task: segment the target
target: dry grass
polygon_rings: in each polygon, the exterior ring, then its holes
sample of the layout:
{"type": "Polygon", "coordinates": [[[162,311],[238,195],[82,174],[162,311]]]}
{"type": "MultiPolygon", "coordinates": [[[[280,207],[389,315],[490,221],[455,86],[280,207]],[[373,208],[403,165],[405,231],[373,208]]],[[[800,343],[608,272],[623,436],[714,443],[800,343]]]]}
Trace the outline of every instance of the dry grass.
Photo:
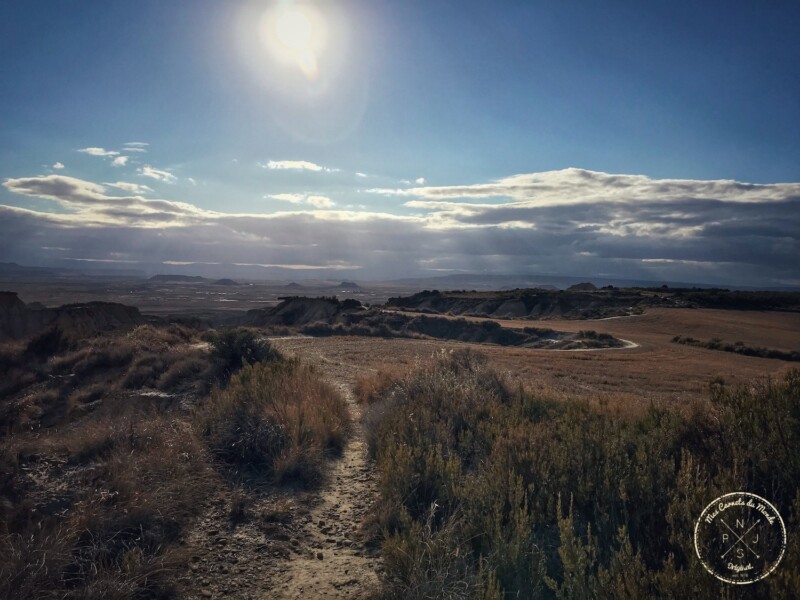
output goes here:
{"type": "Polygon", "coordinates": [[[166,597],[175,593],[174,573],[183,560],[177,542],[202,506],[196,501],[221,484],[208,452],[191,427],[189,415],[154,396],[141,394],[142,386],[161,384],[164,389],[181,389],[213,368],[213,359],[195,348],[197,335],[184,328],[144,326],[127,333],[111,333],[66,343],[58,333],[46,332],[27,344],[3,345],[1,371],[14,381],[0,401],[0,586],[0,598],[129,598],[166,597]],[[146,377],[141,377],[142,366],[165,365],[146,377]]]}
{"type": "Polygon", "coordinates": [[[279,481],[298,479],[311,484],[319,479],[323,460],[327,453],[341,451],[349,429],[349,415],[345,401],[337,391],[323,381],[319,373],[309,366],[292,360],[273,363],[259,363],[246,367],[231,379],[230,386],[214,393],[198,416],[197,427],[215,455],[235,469],[237,473],[256,472],[271,474],[279,481]]]}
{"type": "Polygon", "coordinates": [[[196,499],[205,496],[214,485],[215,477],[205,450],[187,425],[163,415],[131,417],[119,420],[95,420],[51,434],[44,439],[7,444],[5,449],[19,460],[11,474],[17,493],[7,499],[0,544],[0,597],[130,598],[160,596],[171,593],[174,581],[170,574],[177,566],[174,544],[199,509],[196,499]],[[39,481],[32,481],[24,474],[35,466],[39,481]]]}
{"type": "Polygon", "coordinates": [[[408,372],[409,368],[407,365],[389,364],[384,363],[378,368],[377,372],[369,374],[362,374],[357,377],[354,386],[354,395],[357,402],[365,405],[369,405],[386,395],[390,387],[393,385],[408,372]]]}

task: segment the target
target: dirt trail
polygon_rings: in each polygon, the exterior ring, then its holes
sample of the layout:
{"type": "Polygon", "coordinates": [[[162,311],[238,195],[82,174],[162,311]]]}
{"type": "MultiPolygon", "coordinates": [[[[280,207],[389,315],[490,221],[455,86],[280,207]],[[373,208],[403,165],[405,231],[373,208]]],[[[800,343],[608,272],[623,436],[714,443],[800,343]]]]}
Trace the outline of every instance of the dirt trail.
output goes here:
{"type": "MultiPolygon", "coordinates": [[[[305,361],[316,364],[327,380],[338,387],[347,400],[351,413],[354,430],[341,458],[333,465],[329,478],[312,507],[303,531],[308,550],[305,554],[292,558],[281,573],[276,576],[272,597],[282,599],[317,598],[355,598],[364,597],[377,588],[379,561],[359,541],[359,527],[376,495],[375,475],[366,458],[366,446],[360,420],[360,407],[355,403],[352,392],[352,383],[356,375],[355,366],[330,361],[317,352],[309,354],[305,348],[300,354],[305,361]]],[[[292,353],[290,338],[275,341],[278,347],[288,353],[292,353]]]]}
{"type": "Polygon", "coordinates": [[[244,600],[283,600],[327,598],[368,598],[377,590],[380,559],[360,541],[360,525],[376,496],[376,476],[366,457],[364,435],[360,423],[360,407],[353,401],[352,384],[360,371],[358,366],[331,361],[301,338],[283,338],[270,340],[285,354],[298,356],[305,362],[315,364],[327,381],[336,386],[347,399],[353,422],[353,432],[341,456],[331,459],[325,481],[320,488],[307,492],[255,487],[239,491],[246,497],[248,517],[237,523],[231,523],[231,496],[227,494],[205,500],[206,509],[197,526],[186,536],[185,545],[191,555],[191,574],[181,580],[184,598],[232,598],[244,600]]]}

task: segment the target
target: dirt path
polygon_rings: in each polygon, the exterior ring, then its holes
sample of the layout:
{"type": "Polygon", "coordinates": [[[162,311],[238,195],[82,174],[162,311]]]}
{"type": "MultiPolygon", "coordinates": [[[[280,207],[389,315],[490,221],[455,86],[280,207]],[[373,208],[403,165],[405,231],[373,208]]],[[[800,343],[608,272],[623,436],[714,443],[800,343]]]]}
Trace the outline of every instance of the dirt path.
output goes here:
{"type": "MultiPolygon", "coordinates": [[[[352,392],[352,383],[356,374],[353,366],[330,361],[319,353],[309,355],[305,349],[300,355],[306,361],[316,364],[327,380],[338,387],[347,400],[351,413],[354,430],[341,458],[334,464],[328,480],[311,509],[303,531],[309,551],[290,560],[284,571],[276,576],[273,597],[281,599],[320,598],[363,598],[376,589],[378,581],[379,560],[359,542],[359,528],[376,495],[374,471],[367,461],[364,435],[360,422],[360,407],[355,403],[352,392]]],[[[276,345],[287,353],[292,353],[291,337],[274,341],[276,345]]]]}
{"type": "Polygon", "coordinates": [[[242,489],[235,493],[244,500],[246,515],[239,519],[231,519],[233,494],[226,492],[204,500],[204,515],[186,538],[184,544],[191,557],[189,575],[180,579],[183,598],[233,598],[239,600],[283,600],[327,598],[368,598],[377,589],[380,560],[361,540],[360,526],[376,495],[375,473],[366,458],[364,435],[360,425],[360,408],[353,400],[352,385],[360,370],[357,365],[340,363],[327,359],[317,348],[301,338],[271,339],[275,346],[288,355],[296,355],[306,362],[315,364],[327,381],[336,386],[347,399],[355,429],[341,456],[331,459],[330,469],[321,488],[305,492],[258,487],[242,489]]]}

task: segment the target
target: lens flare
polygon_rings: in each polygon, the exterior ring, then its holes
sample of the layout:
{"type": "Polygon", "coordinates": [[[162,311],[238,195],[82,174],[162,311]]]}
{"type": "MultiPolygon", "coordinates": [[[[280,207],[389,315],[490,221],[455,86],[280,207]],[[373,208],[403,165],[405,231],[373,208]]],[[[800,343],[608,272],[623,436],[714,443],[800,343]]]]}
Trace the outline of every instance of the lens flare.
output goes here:
{"type": "Polygon", "coordinates": [[[298,68],[308,79],[313,80],[319,76],[318,56],[324,45],[326,34],[325,24],[320,14],[311,6],[292,3],[284,3],[264,15],[261,25],[261,37],[273,56],[282,63],[298,68]]]}

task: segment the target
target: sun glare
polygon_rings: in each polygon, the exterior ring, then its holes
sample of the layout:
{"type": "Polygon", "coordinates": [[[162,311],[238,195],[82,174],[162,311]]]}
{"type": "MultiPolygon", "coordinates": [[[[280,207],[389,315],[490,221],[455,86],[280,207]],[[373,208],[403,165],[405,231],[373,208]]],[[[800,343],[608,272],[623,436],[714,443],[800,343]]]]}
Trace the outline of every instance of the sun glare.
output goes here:
{"type": "Polygon", "coordinates": [[[316,79],[319,71],[318,56],[324,44],[325,38],[325,30],[324,23],[319,13],[310,6],[288,2],[265,14],[261,27],[262,38],[275,58],[286,64],[296,66],[308,79],[316,79]]]}

